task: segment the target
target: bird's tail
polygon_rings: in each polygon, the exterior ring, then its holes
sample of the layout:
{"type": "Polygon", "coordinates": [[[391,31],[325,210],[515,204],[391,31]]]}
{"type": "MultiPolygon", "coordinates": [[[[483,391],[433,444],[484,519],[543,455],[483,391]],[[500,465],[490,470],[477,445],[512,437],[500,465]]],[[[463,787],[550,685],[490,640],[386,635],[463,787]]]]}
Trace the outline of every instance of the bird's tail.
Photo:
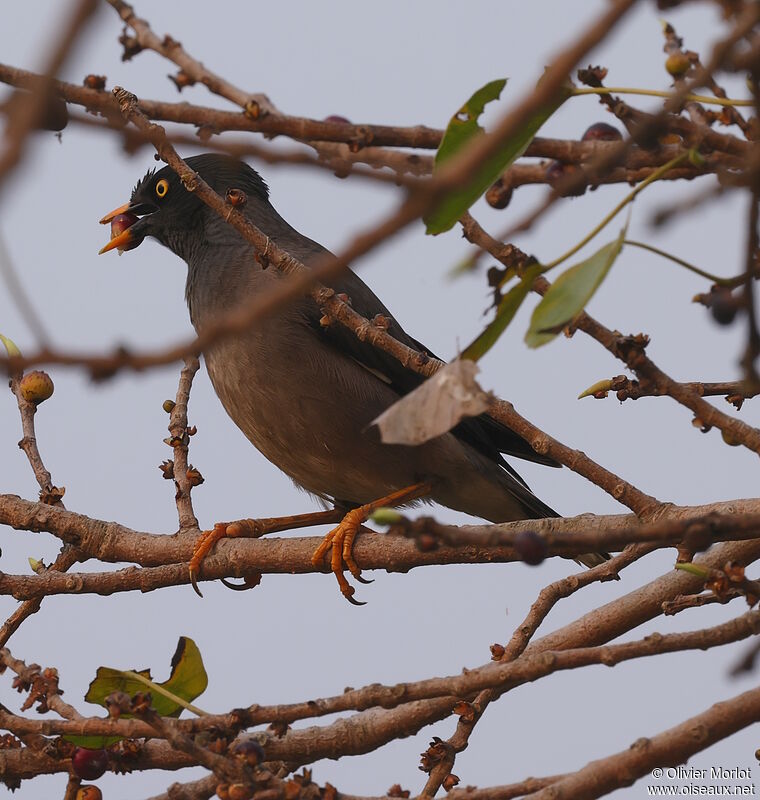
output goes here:
{"type": "MultiPolygon", "coordinates": [[[[504,461],[502,475],[506,477],[508,491],[512,496],[520,500],[525,511],[525,516],[536,519],[547,518],[556,518],[561,516],[556,511],[533,494],[527,485],[508,464],[504,461]],[[519,483],[515,487],[515,481],[511,479],[516,479],[519,483]]],[[[590,568],[603,564],[611,558],[609,553],[594,553],[582,554],[573,559],[578,564],[590,568]]]]}
{"type": "Polygon", "coordinates": [[[581,555],[574,559],[578,564],[591,568],[603,564],[611,558],[610,554],[606,553],[592,553],[581,555]]]}

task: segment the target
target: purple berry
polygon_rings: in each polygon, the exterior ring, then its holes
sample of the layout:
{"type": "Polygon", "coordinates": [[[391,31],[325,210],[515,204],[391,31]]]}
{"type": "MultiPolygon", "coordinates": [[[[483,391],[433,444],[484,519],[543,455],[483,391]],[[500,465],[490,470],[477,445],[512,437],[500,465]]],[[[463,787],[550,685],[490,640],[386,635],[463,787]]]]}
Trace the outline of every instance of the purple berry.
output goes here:
{"type": "MultiPolygon", "coordinates": [[[[138,221],[138,217],[131,213],[125,213],[115,216],[111,221],[111,237],[112,239],[119,235],[125,230],[131,227],[134,223],[138,221]]],[[[119,249],[124,251],[133,249],[139,245],[142,240],[138,238],[134,241],[125,245],[119,249]]]]}
{"type": "Polygon", "coordinates": [[[524,563],[534,566],[543,562],[547,554],[547,548],[545,540],[537,533],[533,531],[525,531],[520,533],[515,537],[514,544],[514,549],[524,563]]]}
{"type": "Polygon", "coordinates": [[[599,122],[590,126],[585,132],[582,137],[582,141],[619,141],[623,138],[621,132],[613,126],[603,122],[599,122]]]}
{"type": "Polygon", "coordinates": [[[260,764],[265,760],[265,756],[263,748],[254,739],[248,738],[236,743],[233,748],[233,755],[246,761],[250,767],[254,767],[260,764]]]}
{"type": "Polygon", "coordinates": [[[82,779],[87,780],[95,780],[101,777],[106,771],[108,764],[108,757],[105,750],[95,750],[81,747],[77,747],[72,757],[72,767],[75,774],[82,779]]]}
{"type": "Polygon", "coordinates": [[[736,299],[730,291],[727,290],[715,293],[710,305],[710,310],[713,318],[716,323],[723,326],[731,324],[735,319],[738,308],[736,299]]]}

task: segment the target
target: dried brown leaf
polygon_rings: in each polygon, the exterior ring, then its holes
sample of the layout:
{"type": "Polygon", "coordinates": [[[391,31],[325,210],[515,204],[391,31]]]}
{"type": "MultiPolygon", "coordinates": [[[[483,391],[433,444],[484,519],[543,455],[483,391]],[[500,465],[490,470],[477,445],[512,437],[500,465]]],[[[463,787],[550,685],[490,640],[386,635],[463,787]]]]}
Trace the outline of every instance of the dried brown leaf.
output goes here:
{"type": "Polygon", "coordinates": [[[489,408],[493,396],[481,388],[475,380],[475,376],[479,370],[475,362],[459,359],[447,365],[412,392],[394,404],[371,423],[379,427],[382,442],[392,444],[420,444],[449,431],[465,417],[479,415],[489,408]]]}

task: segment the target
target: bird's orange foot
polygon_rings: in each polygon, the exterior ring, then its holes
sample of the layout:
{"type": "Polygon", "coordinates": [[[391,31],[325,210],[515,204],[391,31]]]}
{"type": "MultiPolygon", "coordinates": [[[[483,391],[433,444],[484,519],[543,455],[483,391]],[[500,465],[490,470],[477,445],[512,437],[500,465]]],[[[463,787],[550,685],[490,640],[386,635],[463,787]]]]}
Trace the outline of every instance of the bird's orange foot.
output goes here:
{"type": "Polygon", "coordinates": [[[239,536],[244,532],[242,524],[238,522],[231,523],[216,523],[212,530],[203,531],[195,545],[189,565],[189,574],[192,587],[199,596],[203,596],[197,584],[197,579],[202,562],[217,542],[225,538],[233,538],[239,536]]]}
{"type": "Polygon", "coordinates": [[[359,567],[353,555],[353,543],[362,525],[374,511],[381,507],[401,505],[411,500],[423,497],[431,492],[431,486],[427,483],[418,483],[397,491],[377,500],[348,511],[339,524],[326,535],[312,557],[312,564],[317,567],[321,567],[326,553],[331,548],[331,570],[337,579],[341,593],[353,605],[365,605],[354,598],[355,589],[348,583],[343,570],[348,570],[356,580],[366,584],[372,582],[363,578],[359,567]]]}
{"type": "MultiPolygon", "coordinates": [[[[338,521],[340,517],[340,511],[333,510],[270,518],[246,519],[223,523],[216,523],[212,530],[203,531],[195,545],[189,565],[189,577],[195,592],[202,597],[197,584],[197,580],[202,562],[217,542],[225,538],[235,538],[240,537],[257,538],[270,533],[338,521]]],[[[260,580],[260,573],[250,573],[241,585],[232,584],[221,578],[222,582],[230,588],[238,590],[253,588],[260,580]]]]}
{"type": "Polygon", "coordinates": [[[321,566],[325,554],[331,548],[331,569],[337,580],[342,594],[351,603],[356,605],[366,604],[353,598],[355,590],[348,582],[344,574],[344,565],[357,580],[364,583],[368,582],[361,575],[361,571],[353,556],[352,547],[362,523],[366,521],[371,511],[367,511],[368,506],[361,506],[347,512],[339,524],[326,535],[312,557],[312,564],[317,567],[321,566]]]}

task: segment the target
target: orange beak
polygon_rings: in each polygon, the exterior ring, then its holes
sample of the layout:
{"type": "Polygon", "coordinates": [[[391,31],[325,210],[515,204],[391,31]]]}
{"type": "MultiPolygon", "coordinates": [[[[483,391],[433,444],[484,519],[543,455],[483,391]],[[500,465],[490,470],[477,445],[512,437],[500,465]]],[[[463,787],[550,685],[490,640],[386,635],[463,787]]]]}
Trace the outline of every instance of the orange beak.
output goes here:
{"type": "Polygon", "coordinates": [[[100,224],[106,224],[111,222],[118,215],[126,213],[130,208],[131,203],[128,202],[115,209],[106,215],[100,220],[100,224]]]}
{"type": "Polygon", "coordinates": [[[127,228],[110,240],[109,243],[99,250],[98,255],[103,254],[115,248],[124,249],[128,249],[128,246],[134,242],[134,237],[130,228],[127,228]]]}

